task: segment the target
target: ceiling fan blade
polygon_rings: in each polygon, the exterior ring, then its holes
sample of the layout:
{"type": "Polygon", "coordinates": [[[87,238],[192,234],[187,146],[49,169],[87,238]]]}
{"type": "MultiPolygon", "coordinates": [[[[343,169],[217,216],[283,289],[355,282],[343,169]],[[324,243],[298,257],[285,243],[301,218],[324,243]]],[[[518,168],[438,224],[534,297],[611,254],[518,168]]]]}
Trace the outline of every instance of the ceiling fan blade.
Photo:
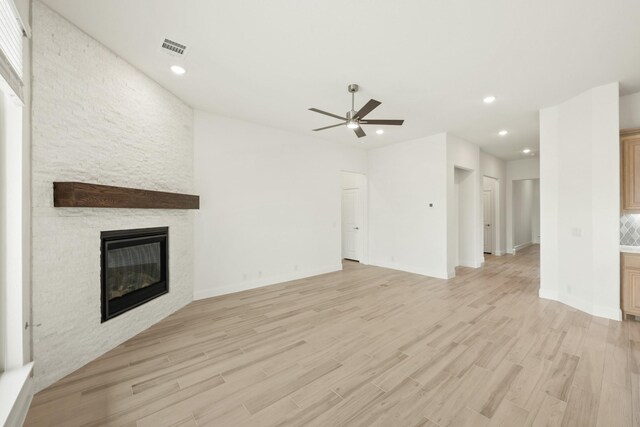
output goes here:
{"type": "Polygon", "coordinates": [[[315,131],[319,131],[323,130],[340,126],[344,126],[346,124],[342,123],[338,123],[340,124],[337,124],[320,128],[314,129],[312,130],[315,131]]]}
{"type": "Polygon", "coordinates": [[[325,115],[342,120],[346,121],[347,119],[344,117],[339,116],[331,113],[327,112],[314,108],[309,108],[309,110],[315,112],[325,115]]]}
{"type": "Polygon", "coordinates": [[[402,125],[404,121],[405,120],[399,119],[375,119],[373,120],[362,120],[359,122],[360,124],[377,125],[402,125]]]}
{"type": "Polygon", "coordinates": [[[354,129],[355,134],[360,138],[366,136],[366,134],[362,128],[360,127],[354,129]]]}
{"type": "Polygon", "coordinates": [[[378,101],[373,99],[371,99],[355,114],[355,118],[360,119],[364,118],[364,117],[376,108],[382,103],[378,101]]]}

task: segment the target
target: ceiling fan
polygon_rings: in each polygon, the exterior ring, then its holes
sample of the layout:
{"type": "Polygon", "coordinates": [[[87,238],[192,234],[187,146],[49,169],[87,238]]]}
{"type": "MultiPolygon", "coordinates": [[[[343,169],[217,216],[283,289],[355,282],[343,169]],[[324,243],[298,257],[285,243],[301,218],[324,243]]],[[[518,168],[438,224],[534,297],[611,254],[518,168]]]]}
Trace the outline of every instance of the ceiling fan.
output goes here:
{"type": "Polygon", "coordinates": [[[345,125],[348,129],[353,129],[358,138],[367,136],[361,126],[362,125],[402,125],[405,120],[387,119],[364,119],[367,115],[382,103],[371,98],[361,109],[355,112],[354,105],[354,97],[359,88],[358,84],[349,84],[348,89],[352,96],[352,106],[350,111],[348,111],[344,117],[314,108],[310,108],[309,110],[341,120],[341,123],[312,130],[319,131],[345,125]]]}

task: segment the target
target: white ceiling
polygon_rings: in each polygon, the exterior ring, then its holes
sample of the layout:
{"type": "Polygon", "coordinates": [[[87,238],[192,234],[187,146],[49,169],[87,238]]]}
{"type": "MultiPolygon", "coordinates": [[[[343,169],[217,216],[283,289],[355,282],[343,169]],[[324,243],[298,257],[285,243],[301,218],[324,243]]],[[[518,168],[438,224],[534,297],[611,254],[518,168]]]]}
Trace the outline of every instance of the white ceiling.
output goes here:
{"type": "Polygon", "coordinates": [[[343,115],[351,105],[346,86],[353,81],[362,87],[356,98],[356,109],[372,97],[383,102],[368,118],[405,118],[404,127],[386,127],[384,136],[375,135],[375,126],[364,127],[369,136],[358,141],[352,131],[342,127],[319,132],[316,136],[353,146],[374,147],[447,131],[481,146],[485,151],[506,159],[522,158],[521,150],[526,147],[538,150],[538,109],[560,102],[594,86],[620,80],[622,95],[640,91],[640,0],[434,0],[349,0],[273,0],[265,1],[213,0],[44,0],[51,7],[195,108],[310,135],[312,128],[333,124],[331,118],[307,111],[310,106],[343,115]],[[159,46],[165,37],[188,45],[187,57],[178,60],[161,52],[159,46]],[[188,69],[185,75],[177,78],[168,68],[176,62],[188,69]],[[481,98],[489,94],[497,96],[494,105],[484,105],[481,98]],[[510,131],[506,138],[496,135],[501,128],[510,131]]]}

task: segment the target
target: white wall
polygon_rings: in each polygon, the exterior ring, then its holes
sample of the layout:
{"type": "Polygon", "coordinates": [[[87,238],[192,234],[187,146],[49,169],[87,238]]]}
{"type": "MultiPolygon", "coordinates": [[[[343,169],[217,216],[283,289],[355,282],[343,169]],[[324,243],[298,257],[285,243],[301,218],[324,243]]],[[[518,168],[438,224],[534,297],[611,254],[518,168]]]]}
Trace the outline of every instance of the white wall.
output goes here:
{"type": "MultiPolygon", "coordinates": [[[[369,171],[368,178],[369,186],[370,264],[441,278],[447,278],[447,135],[443,133],[369,151],[369,171]]],[[[453,184],[453,168],[450,176],[453,184]]]]}
{"type": "Polygon", "coordinates": [[[366,173],[366,151],[241,121],[196,111],[194,124],[195,142],[195,187],[201,198],[201,209],[197,212],[195,222],[195,298],[202,298],[224,294],[341,269],[341,170],[366,173]]]}
{"type": "Polygon", "coordinates": [[[352,189],[356,188],[361,189],[365,189],[366,185],[366,176],[362,173],[358,173],[346,171],[341,171],[341,187],[344,191],[344,189],[352,189]]]}
{"type": "Polygon", "coordinates": [[[506,162],[488,154],[480,151],[480,171],[481,175],[493,178],[497,180],[498,188],[494,191],[495,205],[495,217],[496,223],[494,226],[494,245],[495,255],[503,255],[506,251],[505,241],[506,243],[506,187],[507,181],[506,162]]]}
{"type": "Polygon", "coordinates": [[[540,156],[536,156],[518,160],[514,160],[506,162],[506,171],[507,175],[506,182],[506,247],[507,253],[513,254],[515,245],[513,233],[514,229],[514,218],[513,185],[514,181],[518,181],[528,179],[540,179],[540,156]]]}
{"type": "Polygon", "coordinates": [[[621,319],[619,292],[620,283],[619,268],[619,114],[618,82],[592,89],[557,106],[545,108],[540,111],[540,131],[541,172],[540,176],[542,249],[541,254],[541,279],[540,296],[560,301],[591,314],[617,320],[621,319]]]}
{"type": "Polygon", "coordinates": [[[482,201],[481,197],[482,183],[480,168],[480,152],[478,146],[451,135],[447,135],[447,192],[448,196],[447,209],[447,234],[448,238],[447,257],[447,275],[452,278],[455,274],[455,268],[458,264],[470,267],[480,267],[483,260],[483,234],[482,201]],[[458,202],[456,201],[455,172],[456,168],[463,169],[469,172],[468,176],[463,179],[464,184],[460,188],[460,196],[465,198],[465,208],[462,212],[466,218],[460,220],[459,216],[458,202]],[[462,226],[461,221],[465,222],[462,226]]]}
{"type": "Polygon", "coordinates": [[[625,96],[619,98],[619,117],[620,129],[640,128],[640,92],[639,92],[625,96]]]}
{"type": "Polygon", "coordinates": [[[193,289],[193,229],[192,212],[171,210],[87,209],[53,208],[53,181],[79,181],[187,193],[193,193],[193,112],[187,105],[39,2],[34,2],[33,7],[32,213],[32,242],[33,322],[42,325],[32,330],[36,388],[41,389],[147,328],[191,301],[193,289]],[[101,324],[100,297],[100,231],[142,227],[168,226],[170,230],[170,293],[101,324]]]}
{"type": "Polygon", "coordinates": [[[506,163],[507,169],[507,177],[509,182],[510,181],[528,179],[536,179],[540,178],[540,157],[537,155],[523,159],[507,161],[506,163]]]}
{"type": "Polygon", "coordinates": [[[481,196],[482,185],[479,148],[475,145],[444,133],[369,151],[369,171],[370,263],[377,265],[442,278],[454,277],[457,264],[479,268],[483,259],[483,240],[481,196]],[[461,202],[465,203],[464,209],[458,209],[461,202]]]}

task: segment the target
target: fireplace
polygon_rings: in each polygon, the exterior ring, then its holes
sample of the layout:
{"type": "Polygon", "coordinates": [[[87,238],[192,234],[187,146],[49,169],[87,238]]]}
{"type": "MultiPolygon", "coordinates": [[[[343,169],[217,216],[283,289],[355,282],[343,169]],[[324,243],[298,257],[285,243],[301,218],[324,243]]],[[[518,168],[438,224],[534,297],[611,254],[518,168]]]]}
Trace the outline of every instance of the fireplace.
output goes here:
{"type": "Polygon", "coordinates": [[[111,231],[101,232],[101,299],[102,323],[168,292],[168,227],[111,231]]]}

